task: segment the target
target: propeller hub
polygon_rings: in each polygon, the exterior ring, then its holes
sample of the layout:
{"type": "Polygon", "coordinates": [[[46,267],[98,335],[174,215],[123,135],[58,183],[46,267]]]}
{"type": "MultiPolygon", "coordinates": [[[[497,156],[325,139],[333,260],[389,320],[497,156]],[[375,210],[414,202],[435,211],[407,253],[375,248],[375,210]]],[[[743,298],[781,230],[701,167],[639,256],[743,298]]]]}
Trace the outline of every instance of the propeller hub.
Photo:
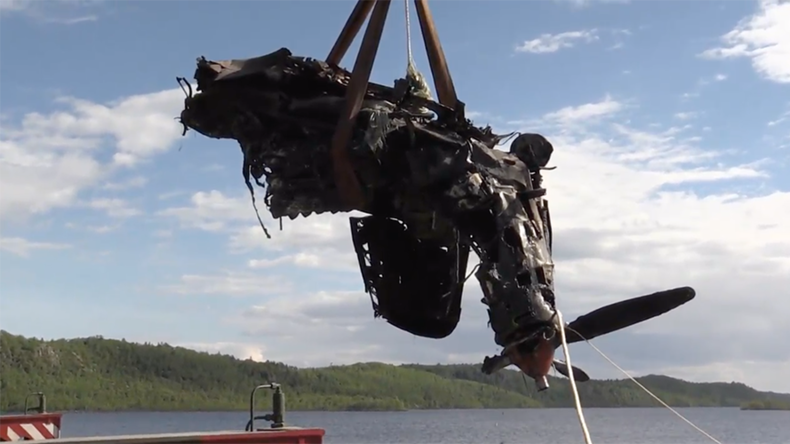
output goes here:
{"type": "MultiPolygon", "coordinates": [[[[529,350],[525,345],[515,347],[509,354],[511,362],[515,365],[528,376],[536,380],[546,376],[550,372],[554,359],[555,348],[552,342],[541,337],[533,349],[529,350]]],[[[545,387],[548,388],[547,382],[545,387]]]]}

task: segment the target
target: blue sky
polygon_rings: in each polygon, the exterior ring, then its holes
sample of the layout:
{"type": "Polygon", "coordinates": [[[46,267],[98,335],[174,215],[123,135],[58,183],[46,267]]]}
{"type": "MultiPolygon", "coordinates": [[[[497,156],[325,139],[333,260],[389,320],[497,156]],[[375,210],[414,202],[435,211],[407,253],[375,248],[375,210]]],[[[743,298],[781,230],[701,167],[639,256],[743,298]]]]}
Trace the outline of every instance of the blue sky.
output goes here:
{"type": "MultiPolygon", "coordinates": [[[[209,140],[191,133],[182,139],[175,119],[184,100],[174,77],[192,75],[196,56],[217,60],[257,56],[286,46],[295,54],[324,58],[354,3],[345,1],[146,2],[148,1],[1,1],[0,18],[0,327],[13,333],[47,338],[98,335],[141,341],[166,341],[198,349],[306,365],[376,360],[391,362],[477,362],[496,351],[474,281],[467,285],[462,324],[453,336],[441,342],[415,338],[373,317],[354,263],[346,216],[317,216],[284,223],[283,232],[269,219],[273,240],[262,238],[240,174],[240,152],[233,142],[209,140]]],[[[790,182],[786,173],[790,136],[790,2],[433,1],[431,6],[457,90],[477,124],[491,124],[497,131],[528,130],[544,133],[555,145],[554,171],[546,175],[556,233],[559,302],[568,319],[616,299],[683,285],[695,286],[699,298],[674,314],[601,340],[601,346],[623,366],[637,373],[663,372],[693,380],[739,380],[767,389],[790,391],[790,348],[777,339],[788,335],[790,264],[790,182]]],[[[403,3],[394,1],[373,74],[374,81],[387,84],[404,74],[406,65],[403,3]]],[[[581,344],[574,361],[602,377],[618,376],[581,344]]],[[[419,40],[414,48],[418,69],[430,73],[419,40]]],[[[352,67],[355,45],[343,64],[352,67]]]]}

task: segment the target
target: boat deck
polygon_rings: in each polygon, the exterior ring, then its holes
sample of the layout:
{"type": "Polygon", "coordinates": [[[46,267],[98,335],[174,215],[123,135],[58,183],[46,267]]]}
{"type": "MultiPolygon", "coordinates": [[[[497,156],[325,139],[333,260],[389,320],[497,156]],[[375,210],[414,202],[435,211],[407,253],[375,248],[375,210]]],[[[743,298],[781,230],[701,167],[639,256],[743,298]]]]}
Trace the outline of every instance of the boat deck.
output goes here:
{"type": "Polygon", "coordinates": [[[75,444],[79,443],[90,444],[201,444],[205,443],[220,444],[321,444],[325,433],[323,429],[316,429],[292,427],[284,427],[284,428],[251,432],[228,431],[210,432],[196,432],[153,434],[145,434],[66,438],[47,440],[53,444],[75,444]]]}
{"type": "Polygon", "coordinates": [[[284,425],[285,399],[280,385],[275,383],[256,386],[250,394],[249,419],[244,431],[221,431],[148,434],[60,438],[60,430],[62,418],[62,413],[46,413],[46,396],[41,392],[33,393],[25,399],[24,415],[0,415],[0,442],[37,441],[45,440],[54,444],[219,444],[322,444],[325,431],[319,428],[304,428],[284,425]],[[271,389],[273,412],[262,416],[255,416],[255,396],[257,391],[263,389],[271,389]],[[271,422],[271,428],[255,428],[256,420],[260,423],[271,422]],[[28,400],[33,397],[38,398],[38,406],[30,407],[28,400]],[[38,413],[28,414],[32,411],[38,413]]]}

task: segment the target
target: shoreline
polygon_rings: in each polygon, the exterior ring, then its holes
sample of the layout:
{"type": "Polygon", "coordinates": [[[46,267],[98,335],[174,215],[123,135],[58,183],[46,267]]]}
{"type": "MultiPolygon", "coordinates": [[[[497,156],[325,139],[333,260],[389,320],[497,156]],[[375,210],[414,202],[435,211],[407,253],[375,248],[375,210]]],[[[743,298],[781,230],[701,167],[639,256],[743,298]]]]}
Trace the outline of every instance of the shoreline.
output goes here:
{"type": "MultiPolygon", "coordinates": [[[[511,407],[509,408],[437,408],[390,410],[383,409],[379,410],[372,409],[364,410],[333,410],[323,409],[301,410],[288,410],[286,415],[294,413],[396,413],[438,411],[460,411],[483,410],[495,411],[510,410],[574,410],[574,407],[511,407]]],[[[124,409],[108,410],[53,410],[46,413],[77,414],[101,414],[124,413],[237,413],[248,416],[250,411],[243,409],[206,409],[184,410],[175,409],[171,410],[124,409]]],[[[742,411],[783,411],[783,409],[745,409],[738,406],[671,406],[675,409],[738,409],[742,411]]],[[[585,410],[646,409],[665,409],[665,407],[660,406],[611,406],[585,407],[585,410]]],[[[22,412],[1,412],[0,415],[20,415],[22,412]]],[[[266,410],[261,408],[260,412],[266,410]]]]}

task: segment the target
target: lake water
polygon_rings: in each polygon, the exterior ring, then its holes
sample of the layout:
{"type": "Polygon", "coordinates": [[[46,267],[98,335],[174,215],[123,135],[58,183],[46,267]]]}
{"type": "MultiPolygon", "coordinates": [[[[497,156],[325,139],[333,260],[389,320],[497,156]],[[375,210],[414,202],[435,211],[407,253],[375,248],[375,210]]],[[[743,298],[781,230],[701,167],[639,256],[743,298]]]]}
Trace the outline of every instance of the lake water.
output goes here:
{"type": "MultiPolygon", "coordinates": [[[[580,428],[573,409],[453,410],[390,412],[287,412],[286,423],[303,427],[317,427],[326,429],[325,442],[337,444],[526,444],[564,444],[583,443],[580,428]]],[[[248,420],[245,413],[211,412],[70,413],[63,414],[62,437],[77,437],[126,434],[229,430],[242,430],[248,420]]],[[[590,409],[584,411],[594,444],[681,444],[710,443],[708,439],[665,409],[590,409]]],[[[741,411],[736,408],[695,408],[679,410],[683,415],[725,444],[790,444],[790,412],[776,411],[741,411]]]]}

